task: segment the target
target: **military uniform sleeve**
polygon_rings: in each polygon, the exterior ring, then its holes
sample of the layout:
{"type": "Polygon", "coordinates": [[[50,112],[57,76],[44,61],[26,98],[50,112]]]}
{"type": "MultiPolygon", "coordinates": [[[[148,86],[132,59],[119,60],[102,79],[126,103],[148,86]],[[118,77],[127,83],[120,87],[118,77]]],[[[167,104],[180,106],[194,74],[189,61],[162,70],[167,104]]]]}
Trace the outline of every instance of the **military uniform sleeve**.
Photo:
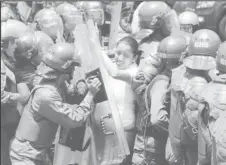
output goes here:
{"type": "Polygon", "coordinates": [[[168,117],[168,109],[166,99],[168,92],[168,82],[161,80],[154,84],[152,90],[150,91],[151,99],[151,105],[150,109],[151,115],[150,119],[151,119],[150,129],[148,129],[148,132],[154,137],[163,137],[167,136],[168,132],[168,126],[169,122],[168,117]],[[149,132],[150,131],[152,132],[149,132]]]}
{"type": "Polygon", "coordinates": [[[49,89],[43,88],[38,90],[37,90],[35,95],[36,97],[34,101],[33,99],[32,105],[34,102],[33,109],[34,109],[41,115],[55,123],[57,123],[61,125],[66,128],[75,128],[82,125],[86,120],[89,115],[90,115],[92,107],[92,96],[88,94],[87,95],[82,102],[78,105],[70,105],[62,102],[62,98],[61,97],[58,93],[51,90],[49,89]],[[35,103],[39,103],[39,106],[36,106],[35,103]],[[37,108],[34,107],[39,107],[37,108]]]}
{"type": "Polygon", "coordinates": [[[7,72],[6,68],[7,69],[3,61],[1,59],[1,105],[10,104],[15,103],[16,100],[10,99],[14,96],[19,94],[15,93],[13,93],[5,91],[6,86],[7,84],[6,85],[7,76],[7,72]]]}
{"type": "Polygon", "coordinates": [[[134,12],[133,17],[132,24],[131,22],[132,33],[135,33],[139,31],[140,29],[139,15],[139,11],[140,9],[144,4],[145,3],[147,2],[143,2],[139,4],[139,5],[134,12]]]}

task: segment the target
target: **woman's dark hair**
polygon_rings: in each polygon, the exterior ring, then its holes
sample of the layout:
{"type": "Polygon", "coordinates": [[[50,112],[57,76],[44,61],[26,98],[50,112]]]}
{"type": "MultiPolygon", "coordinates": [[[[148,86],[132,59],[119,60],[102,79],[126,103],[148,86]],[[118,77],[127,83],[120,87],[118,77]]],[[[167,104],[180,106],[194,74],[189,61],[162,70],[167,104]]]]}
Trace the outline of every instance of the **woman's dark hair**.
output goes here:
{"type": "Polygon", "coordinates": [[[141,51],[137,48],[139,48],[139,44],[138,43],[134,38],[130,36],[127,36],[123,38],[118,41],[117,45],[118,45],[123,42],[124,42],[130,46],[133,54],[135,55],[133,56],[137,56],[136,64],[139,65],[140,61],[141,51]]]}

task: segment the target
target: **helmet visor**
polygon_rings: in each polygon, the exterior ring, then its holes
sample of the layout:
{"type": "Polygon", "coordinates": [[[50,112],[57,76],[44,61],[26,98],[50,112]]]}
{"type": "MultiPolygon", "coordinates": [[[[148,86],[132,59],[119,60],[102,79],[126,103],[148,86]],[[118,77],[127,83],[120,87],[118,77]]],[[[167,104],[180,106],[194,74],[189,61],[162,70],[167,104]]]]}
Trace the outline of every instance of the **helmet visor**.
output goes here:
{"type": "Polygon", "coordinates": [[[193,26],[191,25],[185,25],[181,24],[180,26],[180,30],[188,33],[193,33],[193,26]]]}
{"type": "Polygon", "coordinates": [[[183,64],[187,67],[191,69],[198,70],[208,70],[212,69],[216,67],[216,62],[214,58],[209,56],[201,56],[193,55],[188,57],[183,60],[183,64]]]}
{"type": "Polygon", "coordinates": [[[92,18],[94,21],[95,22],[99,25],[103,25],[104,21],[104,11],[101,9],[89,9],[88,11],[87,9],[87,14],[88,18],[92,18]]]}
{"type": "Polygon", "coordinates": [[[67,32],[70,32],[74,30],[76,25],[79,24],[83,23],[83,18],[80,12],[77,13],[69,14],[63,16],[65,29],[67,32]]]}

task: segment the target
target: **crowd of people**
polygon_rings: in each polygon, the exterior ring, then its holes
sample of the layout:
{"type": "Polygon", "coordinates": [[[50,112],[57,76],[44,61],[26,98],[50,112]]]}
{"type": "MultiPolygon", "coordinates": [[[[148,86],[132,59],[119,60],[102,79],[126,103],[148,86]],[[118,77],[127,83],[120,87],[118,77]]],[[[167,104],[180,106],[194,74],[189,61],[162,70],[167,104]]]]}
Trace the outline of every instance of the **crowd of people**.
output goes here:
{"type": "MultiPolygon", "coordinates": [[[[188,10],[179,14],[174,11],[169,4],[162,1],[122,2],[83,1],[74,2],[46,1],[3,1],[1,5],[1,165],[70,165],[71,156],[61,162],[60,146],[56,147],[59,143],[73,151],[81,151],[84,158],[79,165],[101,165],[106,164],[135,165],[226,165],[226,102],[226,41],[222,41],[217,33],[208,29],[200,29],[198,17],[194,11],[188,10]],[[100,46],[91,38],[87,39],[90,43],[77,45],[79,37],[75,33],[76,27],[90,19],[92,19],[99,31],[99,37],[102,48],[97,60],[102,64],[100,70],[105,69],[109,76],[108,86],[104,85],[104,78],[95,74],[90,76],[84,75],[79,77],[79,72],[86,69],[78,49],[82,46],[85,50],[88,44],[98,48],[100,46]],[[107,98],[97,99],[106,94],[106,87],[112,92],[130,153],[120,162],[112,163],[114,156],[119,148],[113,138],[115,129],[114,122],[103,122],[102,116],[115,110],[110,108],[107,98]],[[122,13],[118,26],[111,26],[115,11],[114,6],[118,3],[122,3],[122,8],[126,8],[127,13],[122,13]],[[113,48],[107,48],[106,41],[110,43],[112,38],[116,38],[116,43],[113,48]],[[111,38],[111,31],[117,31],[116,37],[111,38]],[[107,134],[106,129],[114,131],[107,134]],[[113,145],[106,145],[112,141],[113,145]],[[114,30],[109,28],[118,27],[114,30]]],[[[90,54],[95,53],[94,49],[90,50],[90,54]]],[[[113,118],[108,114],[106,118],[113,118]]]]}

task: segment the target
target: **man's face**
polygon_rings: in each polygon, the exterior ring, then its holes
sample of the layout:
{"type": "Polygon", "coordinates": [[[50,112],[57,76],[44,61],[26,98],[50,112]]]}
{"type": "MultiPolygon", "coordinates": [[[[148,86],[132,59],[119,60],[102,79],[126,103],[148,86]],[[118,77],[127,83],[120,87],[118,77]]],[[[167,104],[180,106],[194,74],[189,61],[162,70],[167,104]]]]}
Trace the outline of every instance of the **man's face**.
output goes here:
{"type": "Polygon", "coordinates": [[[193,33],[193,29],[192,25],[182,25],[181,23],[180,28],[180,30],[188,33],[193,33]]]}

